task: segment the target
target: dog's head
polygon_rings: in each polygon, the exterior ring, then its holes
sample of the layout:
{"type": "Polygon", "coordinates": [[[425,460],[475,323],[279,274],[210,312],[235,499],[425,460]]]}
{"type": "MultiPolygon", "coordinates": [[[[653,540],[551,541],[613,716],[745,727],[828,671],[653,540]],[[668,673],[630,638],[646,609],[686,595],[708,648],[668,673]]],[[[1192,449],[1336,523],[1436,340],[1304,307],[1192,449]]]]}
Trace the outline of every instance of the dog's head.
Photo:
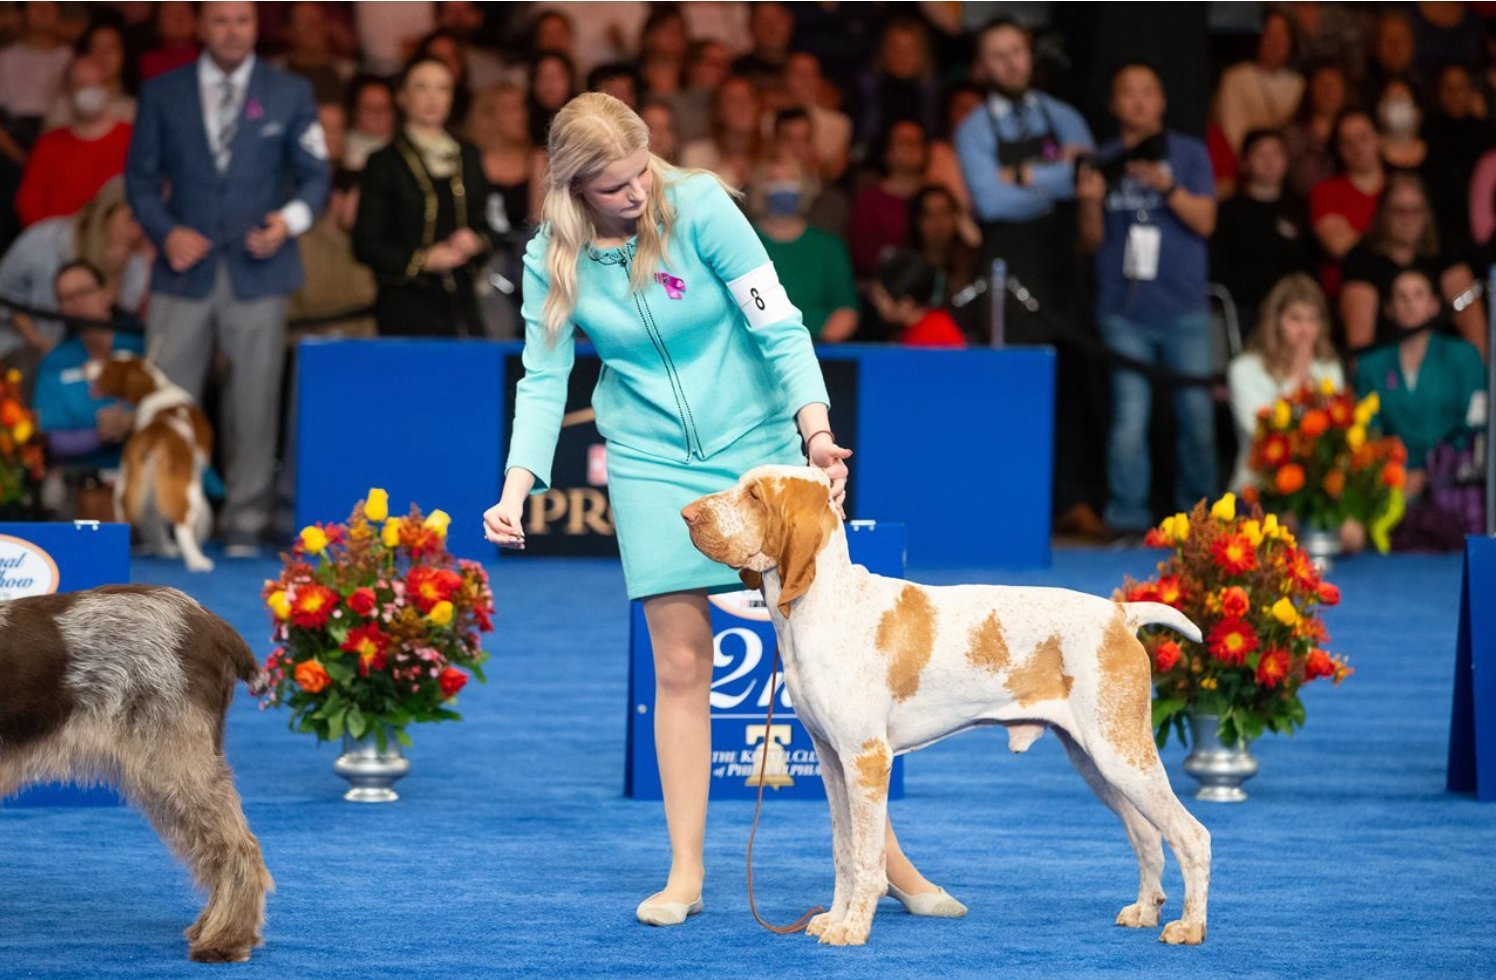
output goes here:
{"type": "Polygon", "coordinates": [[[88,362],[83,371],[93,390],[101,397],[112,397],[138,404],[147,396],[168,383],[166,378],[156,366],[134,354],[118,351],[109,360],[88,362]]]}
{"type": "Polygon", "coordinates": [[[817,554],[839,526],[839,518],[831,503],[829,479],[821,469],[810,467],[764,466],[744,474],[734,488],[700,498],[681,510],[693,543],[707,557],[737,569],[748,588],[760,588],[762,572],[777,568],[783,586],[778,602],[782,615],[789,616],[789,602],[808,591],[814,578],[817,554]]]}

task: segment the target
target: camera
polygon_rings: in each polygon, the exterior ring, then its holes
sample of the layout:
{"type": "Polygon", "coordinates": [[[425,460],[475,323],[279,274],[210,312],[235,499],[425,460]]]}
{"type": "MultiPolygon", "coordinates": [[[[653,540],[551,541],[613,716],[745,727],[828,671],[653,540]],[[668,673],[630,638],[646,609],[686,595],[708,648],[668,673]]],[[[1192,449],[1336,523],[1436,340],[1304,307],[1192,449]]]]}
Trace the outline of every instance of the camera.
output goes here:
{"type": "Polygon", "coordinates": [[[1166,132],[1159,132],[1143,140],[1129,149],[1121,149],[1107,155],[1087,154],[1076,159],[1077,174],[1082,167],[1089,167],[1100,172],[1110,188],[1118,183],[1125,173],[1127,164],[1132,161],[1159,162],[1167,159],[1168,151],[1167,136],[1166,132]]]}

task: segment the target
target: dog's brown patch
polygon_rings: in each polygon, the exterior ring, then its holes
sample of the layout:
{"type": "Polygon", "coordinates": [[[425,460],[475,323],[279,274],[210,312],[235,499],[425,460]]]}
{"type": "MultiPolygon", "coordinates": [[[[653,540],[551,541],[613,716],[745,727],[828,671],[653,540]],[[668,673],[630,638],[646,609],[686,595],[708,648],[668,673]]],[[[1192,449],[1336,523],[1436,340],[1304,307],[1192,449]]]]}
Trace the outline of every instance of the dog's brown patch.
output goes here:
{"type": "Polygon", "coordinates": [[[907,584],[893,607],[884,613],[878,624],[875,643],[888,659],[888,686],[896,701],[902,702],[913,696],[919,688],[921,673],[932,656],[935,628],[935,609],[927,593],[916,585],[907,584]]]}
{"type": "Polygon", "coordinates": [[[871,802],[880,802],[886,797],[891,770],[891,761],[886,743],[879,739],[868,739],[861,745],[862,751],[853,761],[858,773],[858,782],[871,802]]]}
{"type": "Polygon", "coordinates": [[[1065,673],[1061,645],[1058,634],[1054,634],[1038,645],[1034,653],[1026,663],[1015,667],[1009,673],[1004,684],[1019,706],[1027,706],[1044,701],[1063,700],[1069,696],[1073,683],[1073,677],[1065,673]]]}
{"type": "Polygon", "coordinates": [[[136,357],[109,359],[103,365],[95,387],[101,395],[119,398],[137,405],[158,386],[156,381],[146,369],[143,361],[136,357]]]}
{"type": "Polygon", "coordinates": [[[1004,671],[1010,666],[1010,652],[1000,623],[995,613],[989,613],[986,618],[971,630],[966,654],[968,662],[973,666],[996,674],[1004,671]]]}
{"type": "Polygon", "coordinates": [[[1098,655],[1099,677],[1097,710],[1102,735],[1128,764],[1138,769],[1148,768],[1158,759],[1151,729],[1151,672],[1146,651],[1128,626],[1125,608],[1119,602],[1106,628],[1098,655]]]}
{"type": "Polygon", "coordinates": [[[75,708],[75,700],[65,681],[69,660],[65,645],[55,620],[73,604],[73,594],[53,594],[14,600],[0,605],[0,693],[0,752],[10,751],[56,732],[66,723],[75,708]]]}
{"type": "Polygon", "coordinates": [[[808,479],[775,477],[758,480],[757,490],[766,512],[763,552],[773,558],[782,585],[777,603],[782,615],[789,617],[791,602],[808,591],[814,579],[817,555],[836,528],[835,516],[830,507],[830,492],[827,485],[808,479]]]}

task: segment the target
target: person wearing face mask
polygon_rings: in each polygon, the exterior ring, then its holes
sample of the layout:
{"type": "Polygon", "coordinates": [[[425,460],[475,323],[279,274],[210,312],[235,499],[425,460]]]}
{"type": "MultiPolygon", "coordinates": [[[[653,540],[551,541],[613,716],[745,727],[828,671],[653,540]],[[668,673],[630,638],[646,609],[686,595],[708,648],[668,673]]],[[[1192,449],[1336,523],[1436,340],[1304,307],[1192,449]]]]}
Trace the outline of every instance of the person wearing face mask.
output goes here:
{"type": "Polygon", "coordinates": [[[24,227],[48,218],[72,214],[93,198],[106,181],[124,172],[133,127],[109,114],[110,94],[104,83],[103,69],[93,58],[78,57],[69,68],[66,90],[74,112],[72,125],[43,134],[32,149],[14,204],[24,227]]]}
{"type": "Polygon", "coordinates": [[[1423,162],[1427,154],[1427,145],[1419,134],[1423,116],[1410,85],[1406,81],[1392,80],[1384,87],[1376,104],[1379,128],[1382,134],[1382,152],[1384,161],[1390,166],[1401,169],[1417,169],[1423,162]]]}
{"type": "Polygon", "coordinates": [[[819,342],[847,341],[858,327],[858,296],[847,249],[837,237],[809,225],[805,216],[815,190],[815,177],[793,158],[781,157],[767,164],[749,189],[750,208],[755,217],[755,229],[780,276],[790,302],[801,311],[811,336],[819,342]]]}

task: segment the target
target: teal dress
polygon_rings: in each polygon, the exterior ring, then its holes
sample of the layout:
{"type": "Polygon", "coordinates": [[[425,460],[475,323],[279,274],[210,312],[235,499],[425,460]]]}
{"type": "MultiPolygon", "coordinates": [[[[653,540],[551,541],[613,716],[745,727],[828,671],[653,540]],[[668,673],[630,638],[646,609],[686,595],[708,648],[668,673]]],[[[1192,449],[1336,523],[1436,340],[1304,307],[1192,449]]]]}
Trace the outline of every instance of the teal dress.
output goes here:
{"type": "Polygon", "coordinates": [[[1357,363],[1356,388],[1362,396],[1376,390],[1380,401],[1380,421],[1387,434],[1401,437],[1407,449],[1409,468],[1424,468],[1429,451],[1442,442],[1456,441],[1470,431],[1470,406],[1473,395],[1486,389],[1485,367],[1476,348],[1465,340],[1433,331],[1414,387],[1410,387],[1401,365],[1399,346],[1395,343],[1362,354],[1357,363]]]}
{"type": "Polygon", "coordinates": [[[544,225],[527,246],[524,261],[525,374],[516,391],[514,427],[505,470],[520,467],[535,475],[535,493],[548,488],[574,354],[574,330],[583,330],[604,365],[592,398],[599,431],[607,443],[609,494],[630,598],[697,589],[720,591],[741,586],[735,572],[706,558],[692,546],[679,510],[697,497],[731,487],[743,472],[764,464],[805,464],[794,416],[807,404],[830,403],[810,338],[799,311],[789,301],[757,234],[715,177],[702,173],[669,181],[663,191],[678,216],[655,280],[636,293],[629,286],[637,242],[610,249],[585,249],[577,263],[577,305],[556,344],[549,343],[541,312],[550,285],[545,260],[550,237],[544,225]]]}

